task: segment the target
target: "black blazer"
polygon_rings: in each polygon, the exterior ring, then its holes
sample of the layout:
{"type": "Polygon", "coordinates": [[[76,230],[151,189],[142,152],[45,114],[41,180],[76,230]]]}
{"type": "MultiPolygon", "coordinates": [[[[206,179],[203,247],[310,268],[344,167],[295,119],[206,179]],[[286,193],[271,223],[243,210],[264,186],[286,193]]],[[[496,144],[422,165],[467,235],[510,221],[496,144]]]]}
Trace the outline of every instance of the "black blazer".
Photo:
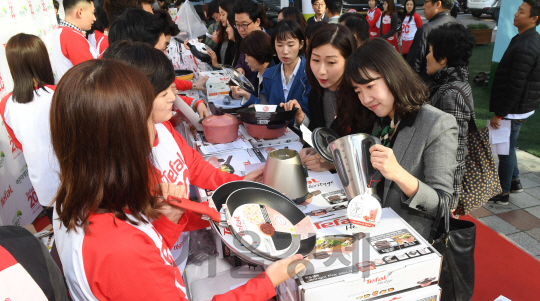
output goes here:
{"type": "Polygon", "coordinates": [[[537,109],[540,102],[540,35],[535,28],[531,28],[520,35],[513,37],[499,64],[496,72],[494,78],[490,102],[490,112],[494,112],[498,117],[504,117],[509,114],[518,114],[527,113],[537,109]]]}

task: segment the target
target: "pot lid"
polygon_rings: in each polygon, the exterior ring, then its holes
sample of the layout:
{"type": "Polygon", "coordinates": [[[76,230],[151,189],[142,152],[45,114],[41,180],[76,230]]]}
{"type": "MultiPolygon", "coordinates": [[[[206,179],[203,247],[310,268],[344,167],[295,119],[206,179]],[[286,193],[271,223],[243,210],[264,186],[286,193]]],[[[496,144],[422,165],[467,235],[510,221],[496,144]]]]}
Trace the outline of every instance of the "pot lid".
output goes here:
{"type": "Polygon", "coordinates": [[[227,75],[229,76],[230,80],[234,82],[239,87],[246,91],[250,93],[254,93],[256,91],[255,90],[252,84],[249,79],[248,79],[242,74],[235,69],[229,66],[222,68],[227,75]]]}
{"type": "Polygon", "coordinates": [[[232,115],[224,113],[222,108],[217,108],[215,114],[207,117],[202,120],[201,123],[205,126],[213,126],[211,127],[218,126],[216,127],[235,125],[239,123],[238,119],[232,115]]]}
{"type": "Polygon", "coordinates": [[[328,147],[333,141],[339,138],[339,137],[335,132],[328,128],[321,127],[315,129],[312,134],[312,138],[313,146],[321,157],[328,162],[333,163],[333,156],[331,151],[328,147]]]}

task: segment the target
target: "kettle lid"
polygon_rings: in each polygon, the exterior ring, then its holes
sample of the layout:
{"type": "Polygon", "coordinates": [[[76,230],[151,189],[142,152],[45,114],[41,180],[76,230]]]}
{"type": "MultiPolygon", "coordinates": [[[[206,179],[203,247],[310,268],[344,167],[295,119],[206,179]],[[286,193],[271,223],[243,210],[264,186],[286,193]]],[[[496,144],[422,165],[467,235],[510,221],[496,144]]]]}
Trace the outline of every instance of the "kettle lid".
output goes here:
{"type": "Polygon", "coordinates": [[[315,129],[312,133],[312,138],[313,146],[321,157],[328,162],[333,163],[333,158],[332,151],[328,147],[331,143],[340,138],[335,132],[328,128],[320,127],[315,129]]]}

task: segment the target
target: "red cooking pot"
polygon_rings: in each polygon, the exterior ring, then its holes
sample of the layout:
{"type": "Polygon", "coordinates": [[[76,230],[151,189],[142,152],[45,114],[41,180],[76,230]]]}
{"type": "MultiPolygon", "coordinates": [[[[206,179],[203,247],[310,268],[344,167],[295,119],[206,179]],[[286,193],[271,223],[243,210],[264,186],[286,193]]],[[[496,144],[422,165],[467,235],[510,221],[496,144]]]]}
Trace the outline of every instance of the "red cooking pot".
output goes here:
{"type": "Polygon", "coordinates": [[[205,137],[208,142],[216,144],[224,143],[228,143],[236,140],[238,136],[239,122],[237,118],[229,114],[225,114],[221,108],[216,110],[215,114],[208,117],[204,118],[199,121],[202,125],[205,137]]]}
{"type": "Polygon", "coordinates": [[[261,125],[251,124],[244,122],[244,124],[249,135],[255,138],[266,139],[278,138],[284,135],[286,131],[288,123],[273,125],[261,125]]]}

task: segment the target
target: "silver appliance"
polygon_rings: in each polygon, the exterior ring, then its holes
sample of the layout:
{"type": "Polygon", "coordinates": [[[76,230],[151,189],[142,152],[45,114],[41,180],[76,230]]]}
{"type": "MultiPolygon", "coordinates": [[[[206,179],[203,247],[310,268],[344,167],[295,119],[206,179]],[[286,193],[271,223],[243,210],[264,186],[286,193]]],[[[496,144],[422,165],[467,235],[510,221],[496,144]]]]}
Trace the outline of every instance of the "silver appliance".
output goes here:
{"type": "Polygon", "coordinates": [[[317,128],[312,134],[313,146],[321,157],[325,160],[334,164],[345,192],[349,200],[359,195],[366,193],[370,193],[376,196],[375,186],[382,178],[380,172],[375,170],[371,163],[371,155],[368,149],[375,144],[381,144],[380,140],[373,136],[365,134],[355,134],[346,136],[341,138],[328,128],[317,128]]]}
{"type": "Polygon", "coordinates": [[[303,166],[299,155],[295,150],[287,149],[278,149],[269,153],[265,166],[263,177],[263,184],[267,185],[281,192],[298,204],[303,203],[308,195],[307,184],[307,180],[306,179],[308,175],[306,167],[303,166]]]}

